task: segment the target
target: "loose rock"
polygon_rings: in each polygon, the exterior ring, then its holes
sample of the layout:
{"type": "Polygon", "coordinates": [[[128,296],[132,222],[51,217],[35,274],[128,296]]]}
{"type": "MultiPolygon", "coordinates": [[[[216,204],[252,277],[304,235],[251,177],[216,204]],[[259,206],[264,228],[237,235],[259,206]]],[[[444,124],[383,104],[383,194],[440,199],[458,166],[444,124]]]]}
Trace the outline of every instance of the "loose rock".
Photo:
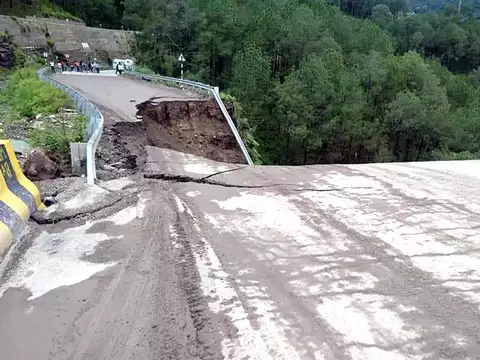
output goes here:
{"type": "Polygon", "coordinates": [[[58,166],[49,158],[43,150],[39,148],[35,148],[29,152],[25,161],[23,168],[25,175],[31,180],[36,181],[43,180],[52,179],[60,175],[60,170],[58,166]]]}

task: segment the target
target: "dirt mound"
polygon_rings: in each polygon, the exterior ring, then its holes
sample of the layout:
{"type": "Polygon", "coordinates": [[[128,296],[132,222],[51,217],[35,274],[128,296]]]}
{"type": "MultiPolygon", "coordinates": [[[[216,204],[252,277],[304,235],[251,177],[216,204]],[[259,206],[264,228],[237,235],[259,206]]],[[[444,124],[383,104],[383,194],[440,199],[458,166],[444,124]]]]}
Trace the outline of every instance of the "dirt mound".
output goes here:
{"type": "Polygon", "coordinates": [[[141,117],[149,145],[165,148],[200,156],[217,161],[232,163],[245,163],[244,157],[220,109],[214,100],[165,101],[160,102],[156,99],[152,99],[137,106],[137,117],[141,117]]]}
{"type": "Polygon", "coordinates": [[[118,122],[105,127],[101,140],[99,149],[97,151],[97,156],[101,164],[105,167],[111,169],[133,170],[134,173],[136,168],[144,164],[146,155],[145,146],[149,145],[146,136],[146,131],[141,121],[136,122],[118,122]]]}

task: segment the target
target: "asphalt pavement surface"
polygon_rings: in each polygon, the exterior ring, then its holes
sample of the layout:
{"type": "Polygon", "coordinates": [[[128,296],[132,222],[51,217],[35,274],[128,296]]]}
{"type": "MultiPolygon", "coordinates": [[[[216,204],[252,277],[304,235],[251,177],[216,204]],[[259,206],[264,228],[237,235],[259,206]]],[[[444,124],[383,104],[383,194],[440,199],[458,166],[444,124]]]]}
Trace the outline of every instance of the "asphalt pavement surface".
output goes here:
{"type": "MultiPolygon", "coordinates": [[[[480,161],[289,167],[224,164],[172,151],[148,147],[147,182],[135,195],[135,201],[121,208],[112,208],[105,216],[87,221],[68,221],[39,228],[21,254],[3,265],[0,286],[0,358],[10,360],[104,360],[108,359],[255,360],[433,360],[480,359],[480,161]]],[[[132,192],[133,180],[124,182],[132,192]]]]}
{"type": "Polygon", "coordinates": [[[109,72],[104,74],[76,73],[66,73],[55,75],[55,79],[67,85],[81,93],[89,100],[104,109],[117,115],[116,117],[106,117],[107,125],[109,119],[114,119],[114,121],[137,121],[136,112],[137,112],[136,105],[153,98],[157,98],[160,101],[197,99],[196,95],[177,88],[164,86],[157,83],[123,77],[114,76],[109,72]]]}

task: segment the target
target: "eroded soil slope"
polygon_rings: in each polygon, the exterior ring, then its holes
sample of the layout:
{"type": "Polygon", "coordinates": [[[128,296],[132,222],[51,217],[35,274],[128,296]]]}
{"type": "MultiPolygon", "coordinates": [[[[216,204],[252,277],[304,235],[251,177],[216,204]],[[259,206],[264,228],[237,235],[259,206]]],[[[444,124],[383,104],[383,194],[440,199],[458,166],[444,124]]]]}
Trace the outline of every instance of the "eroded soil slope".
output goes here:
{"type": "Polygon", "coordinates": [[[137,105],[138,111],[137,116],[142,118],[142,122],[149,145],[171,149],[204,157],[217,161],[233,163],[246,163],[243,155],[231,131],[218,106],[214,100],[164,101],[157,99],[153,99],[137,105]]]}

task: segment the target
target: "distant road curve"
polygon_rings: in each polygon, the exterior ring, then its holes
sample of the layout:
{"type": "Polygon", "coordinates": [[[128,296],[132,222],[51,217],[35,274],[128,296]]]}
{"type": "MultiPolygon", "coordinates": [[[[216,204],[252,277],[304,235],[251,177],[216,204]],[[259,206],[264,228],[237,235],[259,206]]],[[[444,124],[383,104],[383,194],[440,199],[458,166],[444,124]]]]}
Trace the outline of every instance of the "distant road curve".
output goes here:
{"type": "Polygon", "coordinates": [[[83,94],[90,101],[117,114],[119,118],[106,118],[106,123],[113,121],[136,121],[136,104],[149,100],[150,98],[157,97],[166,100],[184,100],[195,99],[194,95],[177,88],[169,87],[158,84],[116,76],[110,72],[102,73],[98,75],[90,74],[72,74],[68,73],[54,75],[57,80],[69,86],[83,94]]]}

